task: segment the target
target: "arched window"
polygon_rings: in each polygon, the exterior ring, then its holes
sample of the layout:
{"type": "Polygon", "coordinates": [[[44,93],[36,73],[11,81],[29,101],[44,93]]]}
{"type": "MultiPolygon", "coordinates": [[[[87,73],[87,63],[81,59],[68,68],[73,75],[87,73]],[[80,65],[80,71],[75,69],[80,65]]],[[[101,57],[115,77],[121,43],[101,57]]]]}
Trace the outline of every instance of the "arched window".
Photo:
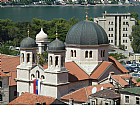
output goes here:
{"type": "Polygon", "coordinates": [[[30,55],[31,54],[27,53],[27,63],[30,62],[30,55]]]}
{"type": "Polygon", "coordinates": [[[105,50],[103,50],[103,57],[105,57],[105,50]]]}
{"type": "Polygon", "coordinates": [[[71,50],[71,57],[73,57],[73,50],[71,50]]]}
{"type": "Polygon", "coordinates": [[[61,60],[61,67],[65,66],[64,65],[64,59],[62,55],[61,60]]]}
{"type": "Polygon", "coordinates": [[[58,64],[58,56],[56,56],[55,59],[55,66],[59,65],[58,64]]]}
{"type": "Polygon", "coordinates": [[[0,93],[0,101],[3,101],[2,95],[0,93]]]}
{"type": "Polygon", "coordinates": [[[89,57],[92,58],[92,51],[89,52],[89,57]]]}
{"type": "Polygon", "coordinates": [[[36,74],[36,78],[40,78],[40,73],[37,69],[36,74]]]}
{"type": "Polygon", "coordinates": [[[41,75],[41,79],[45,79],[44,75],[41,75]]]}
{"type": "Polygon", "coordinates": [[[35,75],[33,74],[31,74],[31,79],[32,81],[35,77],[35,75]]]}
{"type": "Polygon", "coordinates": [[[2,81],[0,81],[0,87],[2,87],[2,81]]]}
{"type": "Polygon", "coordinates": [[[103,51],[101,49],[101,57],[103,57],[103,51]]]}
{"type": "Polygon", "coordinates": [[[53,65],[52,56],[50,56],[50,65],[53,65]]]}
{"type": "Polygon", "coordinates": [[[76,58],[76,50],[74,50],[74,55],[76,58]]]}
{"type": "Polygon", "coordinates": [[[34,64],[35,62],[35,54],[33,52],[32,58],[33,56],[32,61],[34,64]]]}
{"type": "Polygon", "coordinates": [[[21,56],[22,62],[24,62],[24,54],[23,52],[21,56]]]}
{"type": "Polygon", "coordinates": [[[85,51],[85,58],[88,58],[88,51],[85,51]]]}

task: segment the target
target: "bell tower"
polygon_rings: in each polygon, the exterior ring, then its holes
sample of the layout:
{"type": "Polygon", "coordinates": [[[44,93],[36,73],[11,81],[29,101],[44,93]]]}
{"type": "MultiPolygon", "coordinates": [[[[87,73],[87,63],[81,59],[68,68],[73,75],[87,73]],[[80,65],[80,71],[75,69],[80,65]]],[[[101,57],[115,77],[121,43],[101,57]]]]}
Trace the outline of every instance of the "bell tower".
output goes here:
{"type": "Polygon", "coordinates": [[[20,96],[22,94],[20,93],[27,91],[25,92],[30,92],[30,71],[36,64],[37,66],[37,48],[35,42],[35,40],[30,37],[29,36],[29,29],[28,31],[28,37],[25,38],[21,41],[20,46],[20,65],[17,66],[17,79],[16,77],[17,85],[17,92],[18,92],[20,96]]]}
{"type": "Polygon", "coordinates": [[[65,67],[65,52],[66,52],[65,48],[65,44],[61,41],[58,39],[58,35],[56,31],[56,39],[49,44],[48,49],[48,67],[45,71],[45,74],[47,78],[44,84],[46,85],[46,90],[43,91],[46,91],[46,95],[56,97],[54,98],[59,98],[68,93],[68,72],[66,68],[65,67]]]}

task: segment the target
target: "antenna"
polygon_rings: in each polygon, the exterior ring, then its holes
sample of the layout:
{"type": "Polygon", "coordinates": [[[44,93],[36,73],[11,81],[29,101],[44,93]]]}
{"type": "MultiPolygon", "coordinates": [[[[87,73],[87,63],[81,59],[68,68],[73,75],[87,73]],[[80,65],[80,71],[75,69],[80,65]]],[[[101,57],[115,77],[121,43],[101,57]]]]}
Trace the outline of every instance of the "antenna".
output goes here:
{"type": "Polygon", "coordinates": [[[85,0],[85,4],[86,4],[85,8],[86,20],[88,20],[88,9],[89,9],[87,4],[88,4],[87,0],[85,0]]]}
{"type": "Polygon", "coordinates": [[[29,28],[29,23],[27,28],[28,28],[27,34],[28,32],[28,38],[30,33],[29,28]]]}
{"type": "Polygon", "coordinates": [[[58,37],[57,26],[56,24],[56,40],[58,37]]]}
{"type": "Polygon", "coordinates": [[[93,87],[92,90],[92,94],[96,93],[97,92],[97,88],[95,87],[93,87]]]}

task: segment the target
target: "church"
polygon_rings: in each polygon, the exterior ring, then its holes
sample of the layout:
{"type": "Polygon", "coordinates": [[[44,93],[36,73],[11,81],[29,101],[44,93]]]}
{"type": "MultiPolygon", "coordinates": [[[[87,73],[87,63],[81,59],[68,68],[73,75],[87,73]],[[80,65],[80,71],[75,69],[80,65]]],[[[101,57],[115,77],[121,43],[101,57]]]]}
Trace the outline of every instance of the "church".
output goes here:
{"type": "Polygon", "coordinates": [[[33,93],[38,95],[49,96],[59,99],[65,95],[66,95],[87,86],[95,85],[108,82],[106,80],[111,73],[118,74],[126,74],[130,72],[122,66],[117,60],[112,57],[109,57],[108,53],[111,46],[108,41],[108,37],[104,29],[98,24],[88,20],[88,18],[86,15],[86,20],[81,21],[71,27],[66,36],[65,42],[61,42],[56,31],[56,39],[50,43],[48,40],[48,35],[44,33],[43,28],[36,36],[36,41],[32,38],[28,37],[23,39],[20,44],[20,65],[17,66],[17,76],[16,80],[17,84],[17,91],[20,96],[23,92],[33,93]],[[39,53],[41,54],[44,50],[47,45],[47,49],[48,57],[47,59],[48,63],[43,66],[39,65],[37,61],[37,54],[39,53]]]}

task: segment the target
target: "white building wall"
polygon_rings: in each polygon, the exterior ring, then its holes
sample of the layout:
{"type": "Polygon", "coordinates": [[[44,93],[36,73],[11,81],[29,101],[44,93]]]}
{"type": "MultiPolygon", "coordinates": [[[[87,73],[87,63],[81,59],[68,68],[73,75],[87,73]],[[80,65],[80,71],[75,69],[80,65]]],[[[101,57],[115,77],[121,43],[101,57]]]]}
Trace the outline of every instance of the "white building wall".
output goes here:
{"type": "Polygon", "coordinates": [[[132,26],[135,25],[135,19],[134,19],[130,17],[130,13],[118,14],[120,13],[105,13],[102,18],[100,17],[94,19],[94,22],[98,23],[100,26],[104,28],[108,36],[108,37],[110,44],[115,46],[124,45],[126,46],[126,50],[131,51],[129,52],[133,51],[131,46],[131,42],[129,38],[129,37],[131,34],[132,30],[132,26]],[[116,45],[115,42],[115,33],[116,35],[116,45]],[[115,22],[115,18],[116,16],[116,20],[115,22]],[[115,31],[115,27],[117,28],[115,31]],[[121,42],[118,41],[121,40],[121,42]],[[125,34],[124,36],[122,35],[125,34]],[[124,23],[125,21],[125,25],[124,23]],[[112,29],[113,27],[113,31],[112,29]],[[116,30],[116,34],[115,32],[116,30]]]}
{"type": "Polygon", "coordinates": [[[123,105],[136,105],[136,97],[140,98],[140,96],[135,95],[131,95],[121,94],[121,100],[120,104],[123,105]],[[129,103],[126,103],[125,100],[125,96],[129,96],[129,103]]]}

